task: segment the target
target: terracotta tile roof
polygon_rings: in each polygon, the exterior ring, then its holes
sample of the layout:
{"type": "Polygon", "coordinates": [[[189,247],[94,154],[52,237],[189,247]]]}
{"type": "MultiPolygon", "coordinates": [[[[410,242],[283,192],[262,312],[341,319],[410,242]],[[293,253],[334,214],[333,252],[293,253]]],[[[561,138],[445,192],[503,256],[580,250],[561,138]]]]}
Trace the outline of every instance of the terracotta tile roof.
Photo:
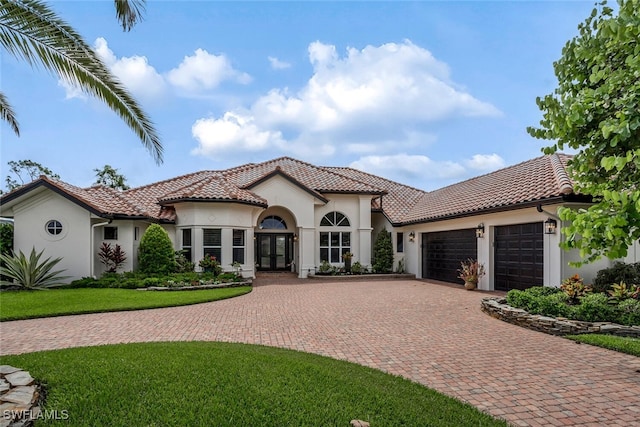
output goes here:
{"type": "Polygon", "coordinates": [[[525,162],[424,194],[404,218],[403,223],[425,222],[440,219],[477,213],[488,210],[511,207],[517,205],[561,197],[566,195],[573,194],[573,186],[566,171],[567,163],[571,156],[560,154],[554,154],[536,158],[525,162]]]}
{"type": "Polygon", "coordinates": [[[245,203],[266,207],[267,201],[250,190],[254,185],[275,174],[280,174],[323,200],[322,194],[337,193],[369,194],[374,196],[371,209],[382,210],[392,223],[399,224],[434,221],[440,219],[477,213],[498,208],[506,208],[520,204],[556,198],[573,193],[573,185],[565,170],[570,156],[555,154],[534,159],[434,191],[427,192],[348,167],[321,167],[286,157],[255,164],[247,164],[221,171],[203,171],[184,175],[121,192],[104,186],[81,188],[45,176],[0,197],[0,203],[7,203],[43,184],[100,215],[109,216],[139,217],[172,222],[177,218],[172,203],[186,200],[197,201],[225,201],[245,203]]]}

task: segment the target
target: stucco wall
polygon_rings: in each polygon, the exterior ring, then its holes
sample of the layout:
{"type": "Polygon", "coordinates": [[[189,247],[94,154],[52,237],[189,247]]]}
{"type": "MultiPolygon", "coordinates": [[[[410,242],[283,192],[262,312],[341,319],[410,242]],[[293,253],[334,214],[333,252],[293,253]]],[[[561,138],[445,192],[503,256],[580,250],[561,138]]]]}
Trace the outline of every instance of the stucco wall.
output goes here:
{"type": "Polygon", "coordinates": [[[90,275],[90,236],[89,231],[91,213],[50,190],[43,190],[13,207],[14,221],[14,250],[23,252],[28,255],[33,246],[37,251],[44,250],[45,257],[62,258],[61,262],[54,269],[65,269],[64,275],[71,276],[68,281],[90,275]],[[58,220],[62,225],[62,232],[56,236],[49,234],[44,227],[51,220],[58,220]]]}

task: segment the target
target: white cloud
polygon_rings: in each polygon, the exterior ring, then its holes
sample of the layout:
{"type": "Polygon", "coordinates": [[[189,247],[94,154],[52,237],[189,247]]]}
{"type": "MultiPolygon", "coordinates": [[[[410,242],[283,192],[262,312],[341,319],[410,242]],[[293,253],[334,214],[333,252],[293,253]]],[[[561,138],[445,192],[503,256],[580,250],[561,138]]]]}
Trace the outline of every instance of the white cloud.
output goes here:
{"type": "Polygon", "coordinates": [[[505,166],[505,162],[503,158],[497,154],[493,153],[494,154],[478,154],[474,155],[471,159],[465,162],[466,166],[472,169],[482,171],[491,171],[499,169],[505,166]]]}
{"type": "Polygon", "coordinates": [[[270,145],[282,143],[281,134],[276,131],[260,130],[255,124],[252,117],[227,112],[221,119],[209,118],[197,120],[192,127],[192,135],[199,143],[198,147],[192,150],[192,154],[210,156],[216,155],[227,152],[256,151],[264,149],[270,145]]]}
{"type": "Polygon", "coordinates": [[[215,88],[222,82],[226,80],[231,80],[243,84],[247,84],[251,82],[251,77],[247,74],[234,69],[227,57],[223,54],[219,55],[210,54],[205,50],[201,49],[197,49],[192,56],[186,56],[177,68],[170,70],[167,74],[168,81],[173,85],[188,92],[195,92],[201,90],[207,90],[215,88]]]}
{"type": "MultiPolygon", "coordinates": [[[[311,153],[322,145],[321,153],[334,153],[339,144],[350,152],[383,154],[392,153],[433,142],[437,137],[430,128],[433,124],[450,118],[469,117],[498,117],[502,113],[492,105],[477,99],[452,81],[448,65],[437,60],[429,51],[408,41],[366,47],[362,49],[348,48],[344,56],[340,56],[335,46],[315,41],[308,46],[308,53],[313,72],[305,86],[295,93],[287,88],[274,88],[248,106],[246,112],[233,111],[232,114],[250,117],[245,123],[253,129],[249,133],[266,132],[272,135],[279,134],[282,140],[277,145],[274,138],[269,140],[272,147],[295,153],[311,153]],[[426,135],[426,139],[419,141],[416,135],[426,135]]],[[[194,152],[203,153],[201,140],[197,138],[200,145],[194,152]]]]}
{"type": "Polygon", "coordinates": [[[269,56],[268,59],[272,69],[278,70],[290,68],[291,64],[287,62],[282,61],[275,57],[269,56]]]}
{"type": "Polygon", "coordinates": [[[84,100],[87,99],[87,95],[78,87],[69,81],[64,79],[58,79],[58,86],[62,87],[65,91],[65,99],[69,100],[75,98],[84,100]]]}
{"type": "Polygon", "coordinates": [[[165,82],[162,76],[157,72],[153,66],[149,65],[148,60],[145,56],[134,56],[117,58],[113,51],[108,46],[108,42],[101,37],[95,40],[94,49],[98,55],[112,71],[132,93],[145,99],[151,99],[162,95],[165,89],[165,82]]]}
{"type": "Polygon", "coordinates": [[[425,180],[444,179],[451,179],[463,177],[466,171],[464,167],[458,163],[449,161],[437,162],[424,155],[411,155],[402,153],[402,154],[379,156],[374,155],[362,157],[358,160],[351,163],[350,167],[374,174],[383,176],[396,177],[391,179],[401,180],[403,178],[415,179],[421,177],[425,180]]]}

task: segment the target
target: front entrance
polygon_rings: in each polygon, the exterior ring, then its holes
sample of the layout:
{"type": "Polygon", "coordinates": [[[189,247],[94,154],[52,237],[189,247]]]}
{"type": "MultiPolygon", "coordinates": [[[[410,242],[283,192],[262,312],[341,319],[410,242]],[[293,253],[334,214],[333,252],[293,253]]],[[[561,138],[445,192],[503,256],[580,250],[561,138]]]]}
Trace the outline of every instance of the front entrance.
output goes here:
{"type": "Polygon", "coordinates": [[[261,233],[256,235],[257,249],[256,247],[257,269],[263,271],[290,270],[293,257],[293,233],[261,233]]]}

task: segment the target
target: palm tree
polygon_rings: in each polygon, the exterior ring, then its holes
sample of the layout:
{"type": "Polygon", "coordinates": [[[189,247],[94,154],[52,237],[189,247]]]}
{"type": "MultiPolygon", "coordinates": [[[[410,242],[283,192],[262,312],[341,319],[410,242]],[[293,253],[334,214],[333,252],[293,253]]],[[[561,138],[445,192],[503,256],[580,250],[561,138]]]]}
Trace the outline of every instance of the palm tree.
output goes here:
{"type": "MultiPolygon", "coordinates": [[[[50,72],[82,89],[86,93],[104,101],[133,130],[158,163],[162,162],[163,149],[158,135],[151,121],[129,92],[117,79],[78,33],[40,0],[0,0],[0,43],[7,52],[33,66],[42,66],[50,72]]],[[[115,0],[116,16],[125,31],[130,30],[141,18],[144,10],[145,0],[115,0]]],[[[19,136],[19,125],[14,111],[4,94],[0,92],[0,118],[9,124],[15,133],[19,136]]]]}

